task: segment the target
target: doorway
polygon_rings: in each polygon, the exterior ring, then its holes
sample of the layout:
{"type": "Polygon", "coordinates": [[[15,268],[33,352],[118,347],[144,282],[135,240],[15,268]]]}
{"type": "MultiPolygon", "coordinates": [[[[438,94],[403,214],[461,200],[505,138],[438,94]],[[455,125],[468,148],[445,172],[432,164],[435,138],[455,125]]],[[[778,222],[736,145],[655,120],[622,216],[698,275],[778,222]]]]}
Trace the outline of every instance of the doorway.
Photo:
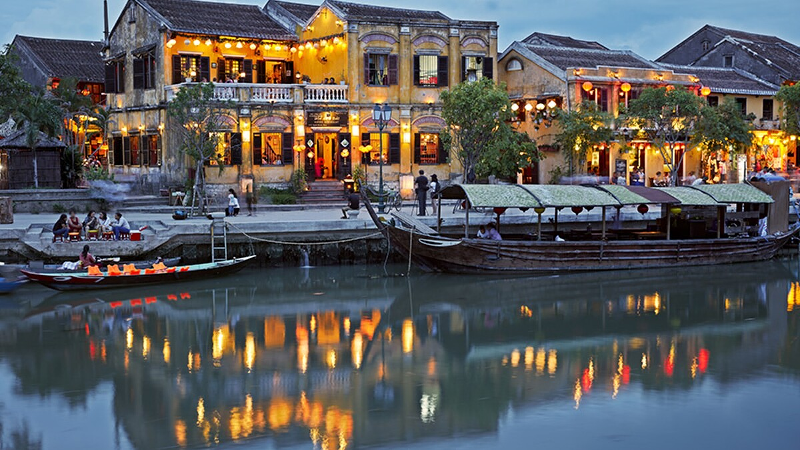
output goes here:
{"type": "Polygon", "coordinates": [[[317,133],[315,136],[316,157],[315,166],[317,178],[328,179],[332,179],[337,177],[338,173],[339,158],[337,158],[338,154],[338,133],[317,133]]]}

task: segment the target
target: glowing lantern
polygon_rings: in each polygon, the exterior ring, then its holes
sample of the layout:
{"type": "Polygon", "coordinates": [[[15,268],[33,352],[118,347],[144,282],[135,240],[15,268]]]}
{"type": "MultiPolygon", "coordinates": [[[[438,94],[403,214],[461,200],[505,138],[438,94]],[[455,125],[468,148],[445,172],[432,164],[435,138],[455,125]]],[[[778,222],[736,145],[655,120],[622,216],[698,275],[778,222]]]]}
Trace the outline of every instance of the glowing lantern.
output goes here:
{"type": "Polygon", "coordinates": [[[226,42],[224,45],[226,49],[230,49],[232,46],[233,45],[229,42],[226,42]]]}
{"type": "Polygon", "coordinates": [[[582,85],[582,89],[587,92],[591,91],[593,87],[593,85],[591,82],[587,81],[585,81],[582,85]]]}
{"type": "Polygon", "coordinates": [[[239,49],[243,48],[243,44],[241,42],[237,42],[236,47],[238,49],[239,49]]]}
{"type": "Polygon", "coordinates": [[[212,45],[212,41],[209,39],[208,38],[205,42],[206,47],[207,46],[211,46],[212,45]]]}
{"type": "Polygon", "coordinates": [[[530,103],[526,103],[525,108],[526,111],[528,112],[532,111],[533,107],[534,106],[530,103]]]}
{"type": "Polygon", "coordinates": [[[185,39],[184,41],[184,45],[188,46],[189,45],[193,42],[189,39],[185,39]]]}
{"type": "Polygon", "coordinates": [[[626,93],[630,91],[631,89],[631,84],[626,82],[621,85],[621,90],[626,93]]]}
{"type": "Polygon", "coordinates": [[[168,48],[172,48],[176,43],[176,40],[174,39],[170,39],[166,44],[168,48]]]}
{"type": "Polygon", "coordinates": [[[320,44],[322,47],[326,47],[328,45],[328,41],[325,39],[323,39],[320,44]]]}
{"type": "Polygon", "coordinates": [[[340,41],[339,37],[334,37],[333,42],[333,43],[338,45],[340,42],[340,41]]]}
{"type": "Polygon", "coordinates": [[[555,101],[551,99],[547,104],[547,107],[551,109],[554,109],[557,105],[555,101]]]}
{"type": "Polygon", "coordinates": [[[649,209],[648,205],[644,204],[640,204],[637,208],[637,210],[640,214],[644,215],[645,214],[649,211],[649,209]]]}
{"type": "Polygon", "coordinates": [[[202,42],[198,39],[196,39],[193,41],[193,45],[195,46],[199,46],[201,43],[202,42]]]}
{"type": "Polygon", "coordinates": [[[700,92],[702,96],[706,96],[710,95],[711,91],[712,90],[708,87],[705,87],[705,86],[701,88],[700,92]]]}
{"type": "Polygon", "coordinates": [[[312,48],[312,44],[311,42],[307,42],[305,45],[306,49],[310,49],[312,48]]]}
{"type": "Polygon", "coordinates": [[[255,50],[257,48],[256,44],[252,43],[251,43],[249,47],[251,50],[255,50]]]}
{"type": "Polygon", "coordinates": [[[519,107],[520,106],[516,103],[512,103],[511,107],[512,111],[518,111],[519,107]]]}
{"type": "Polygon", "coordinates": [[[297,48],[295,47],[291,47],[290,49],[291,53],[295,53],[297,52],[297,48]]]}

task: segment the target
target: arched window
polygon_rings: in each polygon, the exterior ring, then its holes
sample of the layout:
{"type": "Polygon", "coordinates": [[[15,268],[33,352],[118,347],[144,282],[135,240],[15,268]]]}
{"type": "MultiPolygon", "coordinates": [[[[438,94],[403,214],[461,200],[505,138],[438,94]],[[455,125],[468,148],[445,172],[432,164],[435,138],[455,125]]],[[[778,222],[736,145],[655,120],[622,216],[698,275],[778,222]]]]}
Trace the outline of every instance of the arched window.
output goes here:
{"type": "Polygon", "coordinates": [[[518,71],[523,69],[522,63],[517,59],[512,59],[507,63],[506,67],[506,71],[518,71]]]}

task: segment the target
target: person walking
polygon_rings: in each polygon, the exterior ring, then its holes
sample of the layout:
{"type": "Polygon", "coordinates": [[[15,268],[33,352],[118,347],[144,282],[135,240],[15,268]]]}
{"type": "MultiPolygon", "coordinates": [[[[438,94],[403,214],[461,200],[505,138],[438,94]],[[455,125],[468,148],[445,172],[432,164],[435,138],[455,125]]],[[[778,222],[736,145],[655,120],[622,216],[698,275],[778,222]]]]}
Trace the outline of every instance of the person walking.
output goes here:
{"type": "Polygon", "coordinates": [[[247,189],[246,195],[246,199],[248,211],[248,216],[253,216],[253,206],[255,203],[255,194],[252,189],[252,186],[248,186],[247,189]]]}
{"type": "Polygon", "coordinates": [[[438,204],[437,206],[438,193],[441,188],[440,184],[438,180],[438,176],[436,174],[432,174],[429,186],[431,204],[433,216],[437,214],[438,204]]]}
{"type": "Polygon", "coordinates": [[[130,225],[128,221],[124,218],[120,212],[115,213],[115,219],[112,223],[112,227],[111,228],[114,234],[114,240],[120,240],[120,234],[130,234],[130,225]]]}
{"type": "Polygon", "coordinates": [[[229,201],[227,211],[227,216],[233,216],[238,213],[239,205],[238,198],[233,188],[229,189],[228,199],[229,201]]]}
{"type": "Polygon", "coordinates": [[[426,216],[426,202],[429,180],[424,174],[424,170],[419,170],[419,175],[415,181],[415,189],[418,201],[418,205],[419,209],[418,214],[420,216],[426,216]]]}

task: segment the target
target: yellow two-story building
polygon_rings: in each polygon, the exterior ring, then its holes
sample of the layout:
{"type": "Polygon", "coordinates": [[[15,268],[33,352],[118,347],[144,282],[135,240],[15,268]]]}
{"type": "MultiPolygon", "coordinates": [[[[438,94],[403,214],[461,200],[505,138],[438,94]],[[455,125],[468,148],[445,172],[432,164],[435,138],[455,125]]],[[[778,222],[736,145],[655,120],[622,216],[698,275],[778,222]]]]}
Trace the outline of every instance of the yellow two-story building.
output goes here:
{"type": "Polygon", "coordinates": [[[247,184],[286,184],[294,170],[304,168],[310,179],[340,179],[352,173],[355,165],[365,165],[369,180],[373,182],[382,157],[386,182],[410,192],[418,168],[446,177],[461,170],[439,143],[439,134],[446,126],[440,115],[439,92],[463,81],[495,76],[497,72],[497,23],[453,20],[438,12],[381,7],[330,0],[314,5],[271,0],[264,6],[214,3],[194,0],[130,0],[112,29],[106,51],[106,76],[109,106],[114,117],[109,165],[118,177],[152,186],[183,183],[192,168],[178,151],[179,143],[166,113],[166,107],[183,84],[199,82],[214,82],[215,97],[235,103],[224,120],[227,127],[219,148],[224,162],[223,171],[207,170],[207,180],[221,189],[236,186],[243,190],[247,184]],[[392,106],[392,119],[381,134],[371,118],[376,102],[392,106]]]}

